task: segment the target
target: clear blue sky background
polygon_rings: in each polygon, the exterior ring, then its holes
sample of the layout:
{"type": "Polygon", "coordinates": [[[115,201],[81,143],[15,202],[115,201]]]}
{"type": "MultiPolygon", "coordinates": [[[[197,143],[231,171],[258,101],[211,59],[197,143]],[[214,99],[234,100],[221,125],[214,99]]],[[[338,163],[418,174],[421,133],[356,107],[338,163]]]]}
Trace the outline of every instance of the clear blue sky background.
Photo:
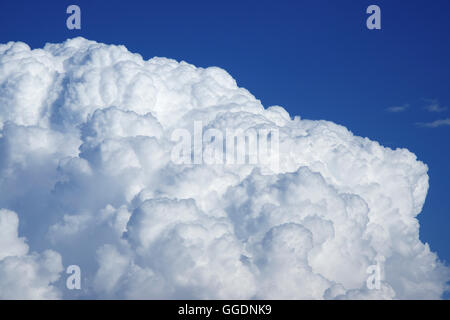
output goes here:
{"type": "Polygon", "coordinates": [[[1,0],[0,9],[0,43],[22,40],[33,47],[41,47],[47,42],[58,42],[77,36],[106,43],[123,44],[131,51],[140,53],[145,59],[160,56],[183,60],[201,67],[216,66],[224,68],[237,80],[239,85],[249,89],[267,107],[274,104],[284,106],[291,114],[311,119],[325,119],[344,125],[357,135],[368,137],[390,147],[406,147],[428,165],[431,185],[423,212],[419,217],[421,225],[421,240],[429,243],[442,259],[450,264],[450,164],[450,126],[431,128],[418,127],[415,123],[450,118],[450,110],[440,113],[430,113],[424,109],[428,102],[423,99],[437,99],[442,106],[450,106],[450,0],[373,0],[247,1],[186,0],[178,1],[95,0],[45,1],[1,0]],[[365,27],[366,9],[371,4],[380,5],[382,12],[382,31],[370,31],[365,27]],[[82,12],[82,28],[79,32],[66,29],[66,7],[71,4],[80,5],[82,12]],[[405,112],[389,113],[386,108],[407,104],[411,105],[405,112]]]}

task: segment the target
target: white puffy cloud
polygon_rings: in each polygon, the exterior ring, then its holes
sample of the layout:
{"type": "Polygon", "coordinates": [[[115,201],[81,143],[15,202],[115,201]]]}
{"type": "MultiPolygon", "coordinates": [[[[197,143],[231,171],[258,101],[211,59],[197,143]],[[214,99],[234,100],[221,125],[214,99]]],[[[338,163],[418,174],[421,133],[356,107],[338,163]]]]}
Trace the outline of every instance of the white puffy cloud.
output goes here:
{"type": "Polygon", "coordinates": [[[26,243],[24,238],[20,238],[18,235],[19,220],[17,216],[14,212],[8,210],[2,209],[0,211],[0,232],[2,236],[0,239],[0,261],[9,256],[20,256],[25,255],[28,251],[28,246],[26,243]]]}
{"type": "MultiPolygon", "coordinates": [[[[421,212],[428,189],[427,167],[406,149],[392,150],[366,138],[357,137],[345,128],[331,122],[293,118],[280,106],[265,108],[251,93],[240,87],[226,71],[216,67],[206,69],[164,58],[145,59],[121,46],[106,45],[76,37],[61,44],[48,44],[42,49],[31,50],[25,43],[16,42],[0,45],[0,187],[0,207],[13,209],[20,216],[21,232],[28,240],[18,237],[18,216],[10,211],[0,210],[0,297],[39,298],[71,297],[63,281],[57,281],[64,265],[76,264],[81,267],[84,287],[79,296],[99,298],[250,298],[377,299],[440,298],[446,287],[449,271],[420,239],[417,215],[421,212]],[[172,135],[174,131],[183,129],[195,138],[195,123],[224,133],[228,130],[277,130],[279,137],[279,161],[276,167],[261,162],[237,164],[174,163],[172,153],[177,144],[172,135]],[[367,288],[368,267],[381,263],[383,271],[378,290],[367,288]],[[42,253],[28,253],[28,244],[31,249],[42,253]]],[[[194,153],[197,144],[187,143],[194,153]]]]}
{"type": "Polygon", "coordinates": [[[56,299],[61,297],[61,293],[53,284],[59,279],[62,268],[61,256],[57,253],[51,250],[47,250],[40,254],[36,253],[28,253],[29,249],[24,238],[18,237],[19,220],[16,213],[5,209],[0,209],[0,216],[0,299],[56,299]]]}

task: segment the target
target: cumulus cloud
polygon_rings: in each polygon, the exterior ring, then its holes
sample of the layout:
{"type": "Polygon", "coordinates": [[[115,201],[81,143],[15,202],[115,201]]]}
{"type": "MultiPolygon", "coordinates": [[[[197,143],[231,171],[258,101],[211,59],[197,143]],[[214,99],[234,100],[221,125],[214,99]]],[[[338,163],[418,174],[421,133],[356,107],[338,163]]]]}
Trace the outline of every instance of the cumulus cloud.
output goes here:
{"type": "Polygon", "coordinates": [[[60,291],[53,285],[59,278],[62,267],[61,255],[51,250],[47,250],[40,254],[36,253],[28,253],[29,249],[24,238],[18,236],[19,219],[16,213],[5,209],[0,209],[0,299],[56,299],[61,297],[60,291]]]}
{"type": "MultiPolygon", "coordinates": [[[[406,149],[392,150],[366,138],[357,137],[344,127],[327,121],[313,121],[292,117],[280,106],[265,107],[247,90],[239,87],[227,72],[217,67],[203,68],[165,58],[144,59],[122,47],[76,38],[57,44],[48,44],[42,49],[31,50],[25,43],[11,42],[0,46],[0,186],[0,207],[7,209],[0,211],[0,298],[62,298],[70,296],[60,278],[63,264],[79,264],[83,275],[83,296],[98,298],[249,298],[376,299],[441,298],[450,272],[420,239],[417,215],[421,212],[428,189],[427,166],[406,149]],[[172,152],[178,142],[173,140],[173,132],[181,129],[195,137],[195,124],[200,122],[203,129],[256,131],[275,130],[278,134],[278,166],[272,167],[264,163],[207,164],[203,163],[174,163],[172,152]],[[380,261],[383,266],[383,276],[377,289],[367,288],[368,268],[380,261]]],[[[197,149],[195,141],[189,148],[197,149]]]]}

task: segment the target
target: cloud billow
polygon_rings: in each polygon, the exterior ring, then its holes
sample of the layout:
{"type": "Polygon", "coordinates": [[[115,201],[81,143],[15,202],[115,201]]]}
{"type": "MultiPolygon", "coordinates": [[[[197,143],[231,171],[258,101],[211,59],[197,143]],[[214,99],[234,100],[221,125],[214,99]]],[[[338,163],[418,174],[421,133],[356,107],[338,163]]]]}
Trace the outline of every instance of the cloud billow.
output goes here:
{"type": "Polygon", "coordinates": [[[83,289],[80,295],[93,298],[144,299],[150,298],[291,299],[441,298],[450,272],[420,239],[417,215],[421,212],[428,189],[427,166],[406,149],[392,150],[366,138],[357,137],[344,127],[327,121],[310,121],[291,116],[280,106],[265,107],[247,90],[239,87],[227,72],[217,67],[203,68],[165,58],[154,58],[146,61],[124,48],[76,38],[57,44],[48,44],[42,49],[31,50],[25,43],[16,42],[0,45],[0,209],[0,298],[65,298],[70,295],[65,287],[63,265],[78,264],[83,272],[83,289]],[[214,164],[200,163],[173,163],[171,154],[176,142],[170,138],[176,129],[192,131],[196,120],[205,127],[220,130],[278,130],[279,163],[275,169],[263,163],[214,164]],[[366,269],[381,258],[385,275],[378,290],[368,290],[366,269]],[[20,278],[20,271],[34,270],[27,279],[20,278]]]}

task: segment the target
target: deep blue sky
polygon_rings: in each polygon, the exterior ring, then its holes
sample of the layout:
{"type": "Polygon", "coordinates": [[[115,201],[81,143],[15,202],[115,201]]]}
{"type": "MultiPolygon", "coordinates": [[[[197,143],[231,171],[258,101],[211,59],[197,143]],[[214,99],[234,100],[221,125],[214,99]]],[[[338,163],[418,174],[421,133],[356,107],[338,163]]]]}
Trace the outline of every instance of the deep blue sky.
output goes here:
{"type": "Polygon", "coordinates": [[[183,60],[201,67],[216,66],[224,68],[237,80],[239,85],[249,89],[265,106],[280,105],[302,118],[330,120],[345,126],[358,135],[370,138],[390,147],[406,147],[428,165],[431,185],[423,212],[419,217],[421,224],[421,239],[429,243],[442,259],[450,263],[450,198],[449,194],[450,168],[450,126],[435,128],[418,127],[415,123],[450,118],[450,110],[440,113],[431,113],[423,109],[428,103],[423,99],[438,99],[441,105],[450,107],[450,1],[358,0],[234,1],[196,0],[171,1],[100,0],[44,1],[2,0],[0,7],[0,43],[22,40],[32,47],[41,47],[47,42],[58,42],[80,35],[86,38],[106,43],[123,44],[131,51],[140,53],[145,59],[160,56],[183,60]],[[382,11],[382,30],[370,31],[365,27],[366,9],[371,4],[378,4],[382,11]],[[71,4],[80,5],[82,12],[82,28],[79,32],[66,29],[66,7],[71,4]],[[399,113],[388,113],[385,108],[410,104],[407,111],[399,113]]]}

